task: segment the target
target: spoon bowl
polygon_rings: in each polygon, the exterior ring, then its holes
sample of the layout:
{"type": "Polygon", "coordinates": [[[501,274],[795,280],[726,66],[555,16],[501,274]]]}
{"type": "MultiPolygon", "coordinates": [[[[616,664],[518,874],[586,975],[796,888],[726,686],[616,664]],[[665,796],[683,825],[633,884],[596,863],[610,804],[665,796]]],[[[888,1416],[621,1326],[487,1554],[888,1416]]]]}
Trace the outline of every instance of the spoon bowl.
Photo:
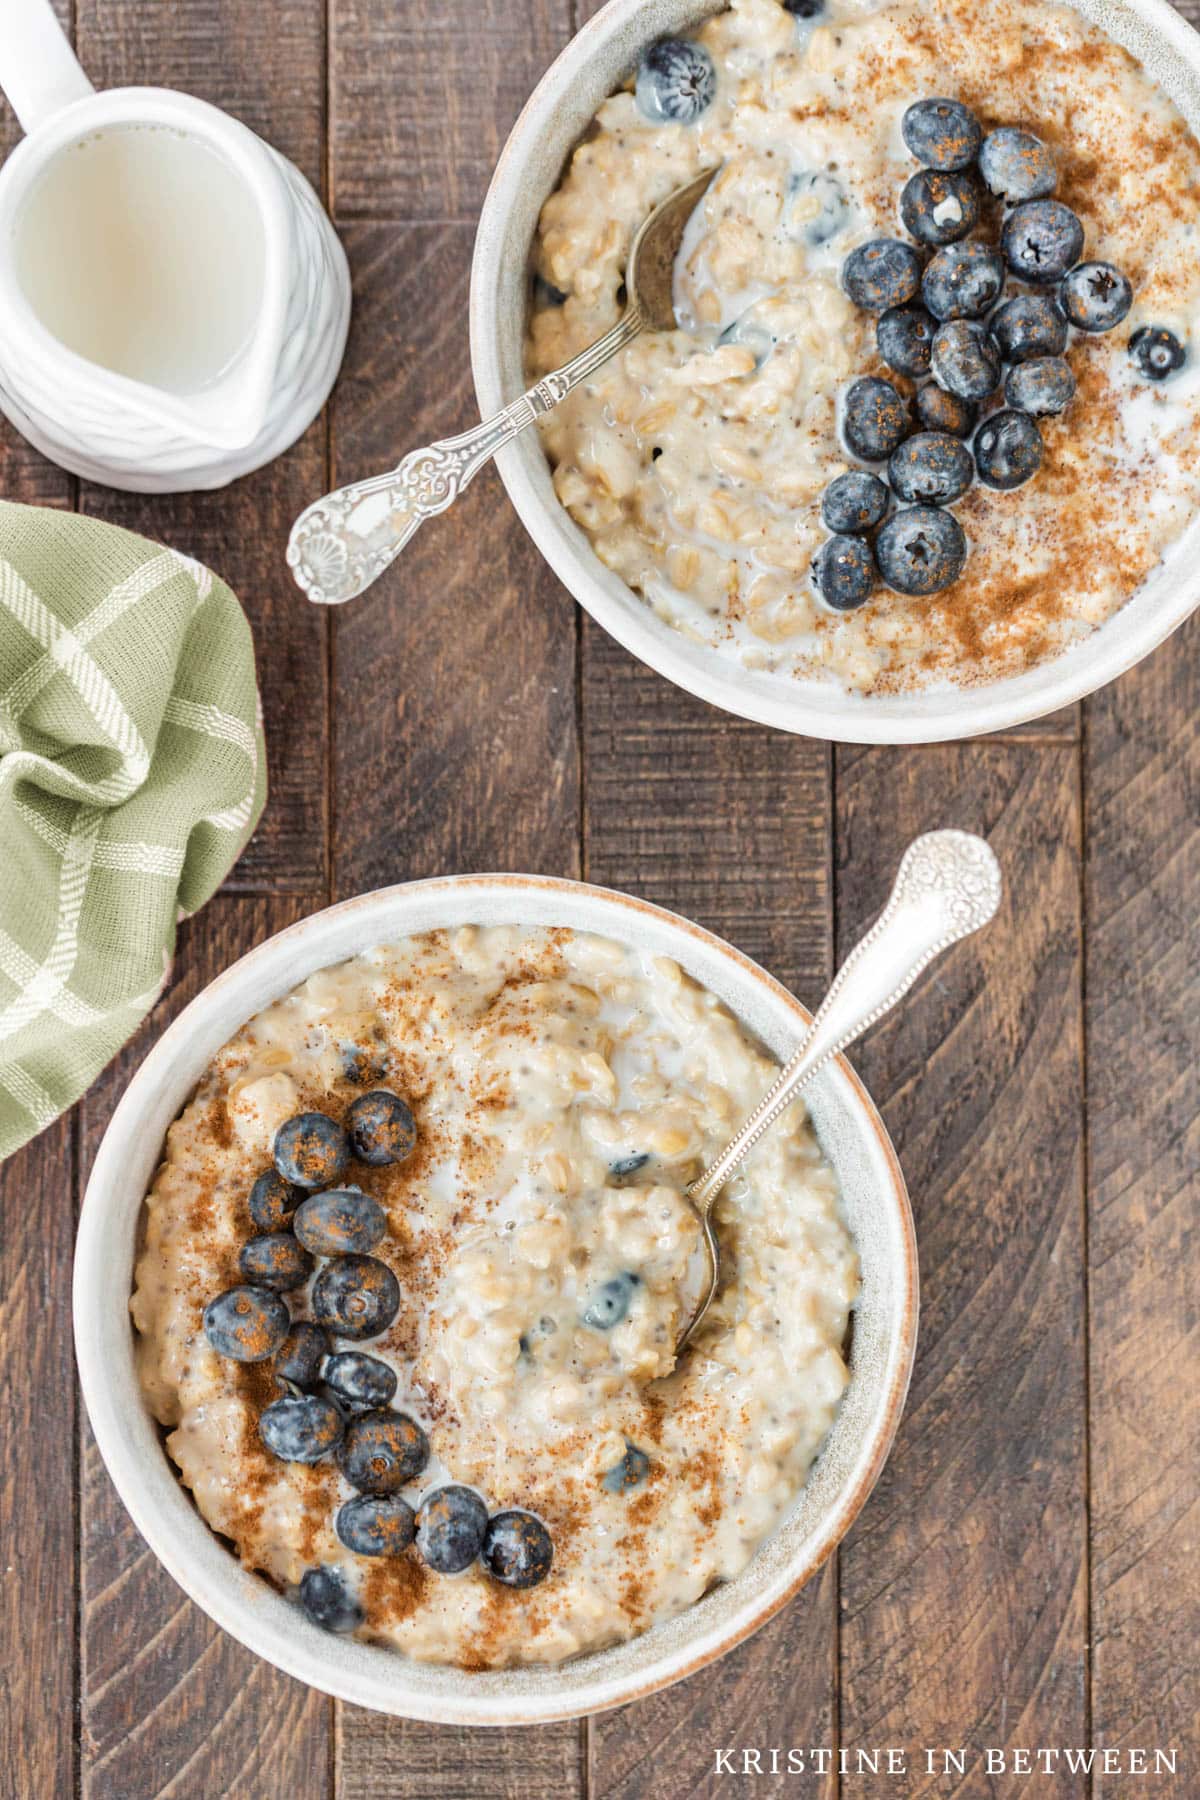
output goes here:
{"type": "Polygon", "coordinates": [[[493,455],[647,328],[658,332],[676,329],[672,273],[687,222],[716,172],[710,167],[655,206],[635,236],[626,269],[627,304],[615,327],[561,368],[546,375],[514,403],[467,432],[410,452],[395,469],[350,484],[312,503],[293,524],[286,558],[298,585],[317,604],[339,604],[358,596],[388,567],[426,519],[446,510],[493,455]]]}

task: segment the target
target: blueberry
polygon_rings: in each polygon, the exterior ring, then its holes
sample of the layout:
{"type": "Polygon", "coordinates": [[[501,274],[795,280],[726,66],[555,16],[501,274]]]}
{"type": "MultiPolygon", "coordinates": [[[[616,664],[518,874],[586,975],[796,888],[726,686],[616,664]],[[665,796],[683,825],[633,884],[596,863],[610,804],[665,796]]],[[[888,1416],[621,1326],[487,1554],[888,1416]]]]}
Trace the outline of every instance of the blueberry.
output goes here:
{"type": "MultiPolygon", "coordinates": [[[[533,296],[535,305],[540,308],[556,308],[564,304],[567,297],[565,292],[539,274],[535,274],[533,282],[533,296]]],[[[376,1073],[359,1078],[360,1080],[379,1079],[385,1071],[380,1067],[376,1073]]]]}
{"type": "Polygon", "coordinates": [[[974,428],[979,410],[975,405],[931,382],[923,386],[916,395],[915,406],[919,422],[926,431],[944,432],[963,438],[968,437],[974,428]]]}
{"type": "Polygon", "coordinates": [[[1132,336],[1129,343],[1130,354],[1139,371],[1150,380],[1158,382],[1166,380],[1185,365],[1188,353],[1173,333],[1164,327],[1141,327],[1132,336]]]}
{"type": "Polygon", "coordinates": [[[896,450],[889,461],[888,474],[892,489],[901,500],[940,507],[961,497],[971,485],[974,469],[971,453],[959,437],[947,434],[926,432],[914,435],[896,450]]]}
{"type": "Polygon", "coordinates": [[[1080,330],[1096,333],[1109,331],[1126,317],[1132,305],[1133,291],[1129,280],[1112,265],[1104,262],[1094,262],[1079,265],[1063,278],[1059,290],[1059,303],[1068,320],[1080,330]]]}
{"type": "Polygon", "coordinates": [[[305,1612],[312,1622],[331,1632],[350,1633],[364,1621],[362,1609],[348,1587],[341,1571],[330,1565],[307,1570],[300,1583],[300,1598],[305,1612]]]}
{"type": "Polygon", "coordinates": [[[646,1166],[650,1160],[649,1153],[640,1152],[628,1155],[614,1160],[609,1166],[609,1172],[611,1176],[618,1180],[622,1179],[636,1173],[646,1166]]]}
{"type": "Polygon", "coordinates": [[[362,1495],[348,1500],[339,1508],[334,1521],[336,1535],[344,1546],[357,1554],[367,1556],[399,1556],[413,1541],[416,1529],[413,1508],[399,1496],[381,1497],[362,1495]]]}
{"type": "Polygon", "coordinates": [[[390,1090],[376,1089],[354,1100],[347,1112],[346,1121],[353,1153],[358,1160],[370,1166],[384,1166],[402,1161],[411,1153],[416,1140],[416,1125],[407,1103],[390,1090]]]}
{"type": "Polygon", "coordinates": [[[1021,362],[1037,357],[1061,355],[1067,344],[1068,328],[1066,320],[1053,300],[1040,294],[1020,294],[1006,301],[991,318],[990,328],[1004,358],[1007,362],[1021,362]]]}
{"type": "Polygon", "coordinates": [[[627,1441],[624,1454],[620,1462],[602,1476],[600,1485],[608,1492],[622,1494],[641,1484],[646,1478],[651,1466],[650,1459],[645,1452],[627,1441]]]}
{"type": "Polygon", "coordinates": [[[843,432],[846,443],[852,454],[864,461],[883,462],[909,432],[911,422],[905,400],[891,382],[875,377],[863,377],[852,383],[845,396],[843,415],[843,432]]]}
{"type": "Polygon", "coordinates": [[[635,1272],[625,1271],[603,1283],[583,1313],[583,1323],[595,1329],[606,1330],[612,1329],[626,1317],[634,1291],[640,1283],[640,1278],[635,1272]]]}
{"type": "Polygon", "coordinates": [[[254,1237],[244,1245],[239,1256],[239,1270],[249,1283],[282,1292],[301,1287],[313,1271],[313,1259],[290,1232],[275,1232],[254,1237]]]}
{"type": "Polygon", "coordinates": [[[1084,229],[1077,215],[1060,201],[1047,199],[1025,201],[1017,206],[1005,221],[1001,236],[1001,245],[1008,268],[1020,278],[1036,285],[1057,282],[1078,260],[1084,247],[1084,229]]]}
{"type": "Polygon", "coordinates": [[[1064,412],[1076,393],[1076,381],[1065,359],[1046,357],[1031,360],[1011,368],[1005,382],[1004,393],[1008,405],[1020,412],[1037,416],[1064,412]]]}
{"type": "Polygon", "coordinates": [[[967,237],[979,221],[982,203],[981,189],[977,178],[972,171],[950,171],[924,169],[911,176],[901,193],[900,202],[901,217],[908,231],[921,243],[932,246],[943,246],[967,237]]]}
{"type": "Polygon", "coordinates": [[[788,195],[789,205],[802,195],[806,197],[803,209],[805,216],[799,226],[799,234],[810,247],[820,247],[840,234],[849,223],[850,209],[845,189],[835,175],[826,169],[795,176],[789,184],[788,195]],[[814,214],[810,203],[814,197],[819,209],[814,214]]]}
{"type": "Polygon", "coordinates": [[[330,1348],[328,1336],[321,1327],[309,1321],[301,1321],[293,1325],[275,1357],[273,1371],[277,1379],[302,1387],[311,1386],[317,1381],[322,1363],[330,1348]]]}
{"type": "Polygon", "coordinates": [[[979,152],[983,136],[980,125],[968,108],[956,100],[944,98],[931,98],[919,101],[910,106],[904,114],[901,127],[904,140],[911,153],[926,166],[939,171],[964,170],[974,162],[979,152]]]}
{"type": "Polygon", "coordinates": [[[930,507],[918,506],[897,512],[879,531],[876,550],[881,575],[890,588],[906,595],[925,596],[945,589],[958,579],[966,560],[967,546],[961,526],[951,513],[930,507]]]}
{"type": "Polygon", "coordinates": [[[996,250],[981,242],[971,242],[948,246],[937,253],[926,268],[922,282],[922,296],[927,309],[940,321],[981,317],[990,311],[1002,292],[1004,283],[1004,265],[996,250]]]}
{"type": "Polygon", "coordinates": [[[248,1205],[251,1221],[259,1231],[276,1231],[283,1227],[302,1197],[302,1192],[283,1179],[275,1169],[269,1169],[257,1178],[250,1191],[248,1205]]]}
{"type": "Polygon", "coordinates": [[[862,537],[838,533],[827,540],[814,557],[811,567],[813,581],[826,603],[835,611],[846,612],[856,609],[868,599],[877,578],[871,547],[862,537]]]}
{"type": "MultiPolygon", "coordinates": [[[[369,1035],[369,1041],[362,1043],[350,1040],[342,1040],[338,1046],[344,1078],[358,1087],[380,1082],[387,1072],[388,1054],[386,1042],[380,1033],[369,1035]]],[[[554,288],[557,299],[553,304],[562,304],[566,297],[554,288]]],[[[550,287],[538,277],[539,292],[550,287]]]]}
{"type": "Polygon", "coordinates": [[[336,1185],[349,1163],[349,1143],[345,1129],[321,1112],[309,1112],[294,1116],[281,1125],[274,1139],[273,1153],[276,1169],[285,1181],[308,1191],[336,1185]]]}
{"type": "Polygon", "coordinates": [[[1017,128],[1003,127],[992,132],[984,139],[979,155],[979,168],[986,184],[992,193],[1012,204],[1047,197],[1053,193],[1056,183],[1056,171],[1053,157],[1048,147],[1032,133],[1017,128]]]}
{"type": "Polygon", "coordinates": [[[336,1399],[352,1409],[374,1409],[387,1406],[394,1396],[397,1385],[397,1375],[389,1365],[363,1352],[338,1352],[330,1357],[324,1368],[324,1379],[336,1399]]]}
{"type": "Polygon", "coordinates": [[[1021,486],[1037,472],[1042,462],[1043,446],[1036,422],[1024,412],[1005,410],[992,414],[980,427],[973,443],[979,479],[995,489],[1010,490],[1021,486]]]}
{"type": "Polygon", "coordinates": [[[480,1554],[488,1524],[488,1514],[486,1504],[475,1491],[463,1485],[453,1484],[436,1490],[423,1497],[417,1512],[417,1548],[429,1567],[441,1574],[456,1574],[470,1566],[480,1554]]]}
{"type": "Polygon", "coordinates": [[[393,1494],[421,1473],[429,1459],[429,1442],[422,1428],[408,1415],[388,1410],[378,1410],[360,1416],[347,1424],[338,1455],[338,1464],[348,1481],[361,1492],[378,1496],[393,1494]]]}
{"type": "Polygon", "coordinates": [[[652,45],[644,54],[636,80],[636,102],[643,115],[654,123],[692,123],[709,107],[716,93],[717,77],[711,58],[702,46],[689,40],[666,38],[652,45]]]}
{"type": "Polygon", "coordinates": [[[822,498],[821,514],[823,522],[831,532],[855,534],[868,531],[883,520],[891,501],[886,485],[876,476],[862,470],[850,470],[831,481],[822,498]]]}
{"type": "Polygon", "coordinates": [[[308,1464],[316,1463],[339,1443],[343,1434],[343,1417],[333,1402],[315,1394],[288,1394],[270,1403],[261,1413],[258,1423],[259,1434],[266,1448],[280,1460],[308,1464]]]}
{"type": "Polygon", "coordinates": [[[203,1326],[207,1341],[218,1355],[243,1363],[264,1361],[274,1355],[287,1338],[290,1322],[288,1307],[279,1294],[252,1286],[237,1286],[211,1299],[204,1309],[203,1326]]]}
{"type": "Polygon", "coordinates": [[[932,370],[935,381],[949,392],[966,401],[979,401],[991,394],[999,384],[1001,373],[1001,359],[984,327],[974,320],[958,319],[942,325],[935,336],[932,353],[932,370]]]}
{"type": "Polygon", "coordinates": [[[863,244],[852,252],[842,267],[843,288],[855,304],[866,311],[881,312],[903,305],[917,294],[921,279],[921,261],[917,251],[899,239],[876,239],[863,244]]]}
{"type": "Polygon", "coordinates": [[[481,1552],[484,1565],[493,1577],[508,1586],[520,1589],[529,1588],[541,1582],[549,1572],[553,1555],[552,1541],[546,1528],[535,1515],[520,1509],[511,1509],[496,1514],[489,1520],[481,1552]]]}
{"type": "Polygon", "coordinates": [[[783,8],[792,15],[805,20],[817,17],[824,10],[825,0],[782,0],[783,8]]]}
{"type": "Polygon", "coordinates": [[[383,1209],[375,1199],[356,1188],[335,1188],[306,1199],[297,1211],[293,1223],[296,1239],[315,1255],[328,1256],[369,1252],[381,1241],[386,1231],[387,1220],[383,1209]]]}
{"type": "Polygon", "coordinates": [[[393,1321],[399,1308],[400,1290],[395,1275],[384,1263],[370,1256],[350,1255],[330,1259],[320,1271],[313,1285],[311,1303],[316,1320],[336,1336],[358,1341],[379,1334],[393,1321]]]}
{"type": "Polygon", "coordinates": [[[936,326],[930,314],[919,305],[887,310],[878,320],[876,330],[877,347],[881,358],[896,372],[917,379],[928,373],[930,364],[930,349],[936,326]]]}

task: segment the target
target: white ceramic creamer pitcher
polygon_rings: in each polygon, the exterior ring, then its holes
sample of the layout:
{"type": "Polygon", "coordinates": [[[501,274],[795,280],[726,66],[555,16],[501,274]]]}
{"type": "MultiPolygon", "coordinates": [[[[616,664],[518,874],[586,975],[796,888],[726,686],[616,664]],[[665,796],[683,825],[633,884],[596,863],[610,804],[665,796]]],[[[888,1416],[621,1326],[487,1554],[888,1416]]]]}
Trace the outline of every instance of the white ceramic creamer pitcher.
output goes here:
{"type": "Polygon", "coordinates": [[[311,187],[296,168],[241,124],[206,102],[162,88],[126,88],[94,92],[45,0],[0,0],[0,83],[27,135],[0,169],[0,408],[27,439],[59,465],[81,476],[126,490],[160,492],[217,487],[274,458],[300,435],[322,407],[342,359],[349,319],[350,281],[344,252],[311,187]]]}

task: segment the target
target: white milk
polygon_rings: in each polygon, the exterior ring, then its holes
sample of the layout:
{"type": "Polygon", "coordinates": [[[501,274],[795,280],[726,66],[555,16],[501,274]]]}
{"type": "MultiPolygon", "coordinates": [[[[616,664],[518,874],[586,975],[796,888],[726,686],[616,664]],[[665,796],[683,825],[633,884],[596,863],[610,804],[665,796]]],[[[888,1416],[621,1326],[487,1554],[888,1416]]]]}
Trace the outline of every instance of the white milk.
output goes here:
{"type": "Polygon", "coordinates": [[[100,367],[179,395],[197,394],[227,371],[249,338],[259,315],[264,274],[264,244],[257,206],[236,173],[202,141],[165,127],[131,126],[98,131],[59,153],[38,181],[18,217],[14,245],[16,273],[25,296],[45,327],[63,344],[100,367]]]}

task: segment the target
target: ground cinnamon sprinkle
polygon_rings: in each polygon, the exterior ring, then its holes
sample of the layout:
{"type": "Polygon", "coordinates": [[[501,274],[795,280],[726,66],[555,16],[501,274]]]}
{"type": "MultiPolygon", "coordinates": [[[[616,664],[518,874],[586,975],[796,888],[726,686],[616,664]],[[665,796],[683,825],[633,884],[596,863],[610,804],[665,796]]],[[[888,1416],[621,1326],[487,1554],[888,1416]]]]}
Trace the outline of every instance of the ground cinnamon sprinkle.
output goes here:
{"type": "Polygon", "coordinates": [[[702,1449],[693,1456],[683,1473],[686,1480],[693,1489],[707,1494],[707,1499],[697,1509],[697,1515],[701,1523],[710,1528],[716,1524],[721,1515],[720,1487],[721,1479],[721,1463],[719,1455],[711,1449],[702,1449]]]}
{"type": "Polygon", "coordinates": [[[211,1129],[213,1140],[221,1149],[227,1149],[233,1143],[233,1129],[225,1099],[222,1094],[215,1102],[213,1107],[211,1129]]]}
{"type": "Polygon", "coordinates": [[[432,1577],[414,1550],[410,1549],[399,1557],[374,1558],[367,1564],[359,1597],[367,1615],[368,1623],[376,1627],[398,1623],[412,1616],[426,1597],[432,1577]]]}

